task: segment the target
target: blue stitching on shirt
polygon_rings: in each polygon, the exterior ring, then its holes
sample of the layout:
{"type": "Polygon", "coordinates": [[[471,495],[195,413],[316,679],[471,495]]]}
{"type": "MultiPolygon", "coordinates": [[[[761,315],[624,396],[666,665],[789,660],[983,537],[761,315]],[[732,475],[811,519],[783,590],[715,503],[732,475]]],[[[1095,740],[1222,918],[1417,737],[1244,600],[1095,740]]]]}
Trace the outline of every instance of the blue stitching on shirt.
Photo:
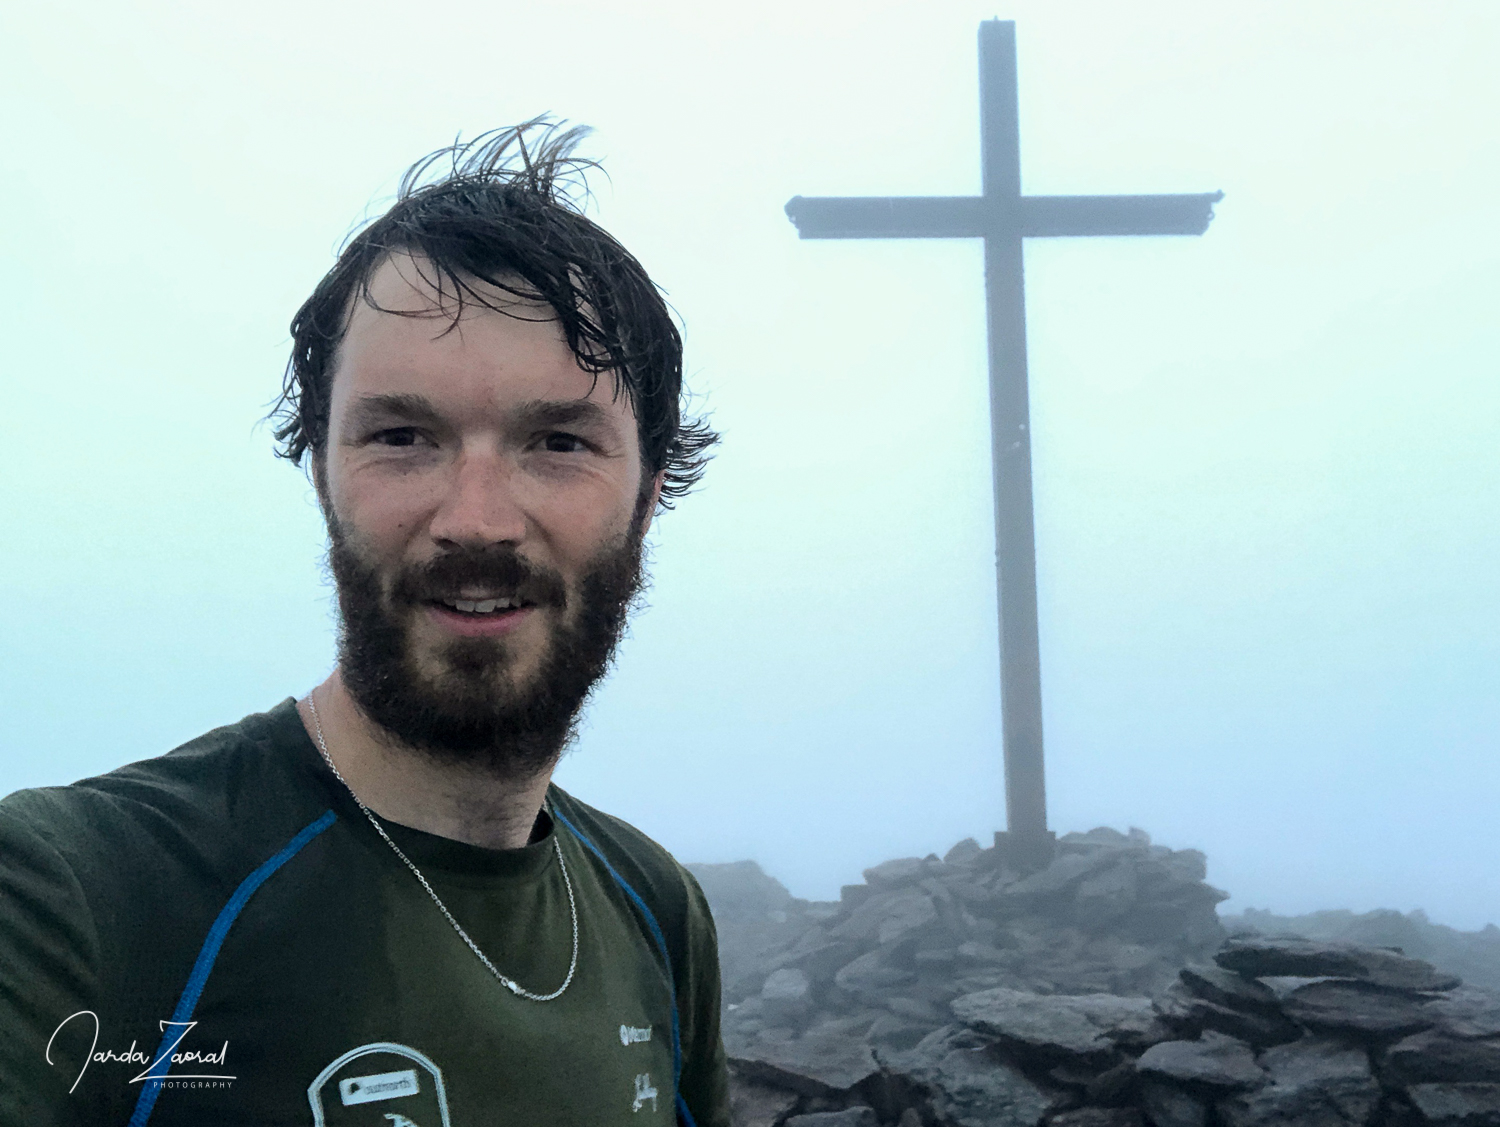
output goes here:
{"type": "Polygon", "coordinates": [[[642,913],[652,936],[661,954],[667,969],[667,982],[671,1004],[671,1030],[674,1090],[676,1094],[676,1106],[686,1127],[697,1127],[680,1090],[680,1078],[682,1066],[678,1010],[675,992],[675,972],[663,933],[654,915],[641,896],[614,868],[598,847],[560,813],[554,805],[549,804],[549,812],[582,843],[602,863],[609,874],[642,913]]]}
{"type": "MultiPolygon", "coordinates": [[[[247,902],[263,883],[313,839],[336,821],[336,814],[330,809],[299,832],[278,852],[263,863],[244,879],[216,918],[208,933],[170,1020],[174,1023],[187,1022],[196,1006],[227,934],[247,902]]],[[[145,1080],[128,1127],[145,1127],[170,1067],[170,1059],[155,1060],[145,1080]]],[[[162,1057],[174,1032],[168,1028],[156,1056],[162,1057]]]]}

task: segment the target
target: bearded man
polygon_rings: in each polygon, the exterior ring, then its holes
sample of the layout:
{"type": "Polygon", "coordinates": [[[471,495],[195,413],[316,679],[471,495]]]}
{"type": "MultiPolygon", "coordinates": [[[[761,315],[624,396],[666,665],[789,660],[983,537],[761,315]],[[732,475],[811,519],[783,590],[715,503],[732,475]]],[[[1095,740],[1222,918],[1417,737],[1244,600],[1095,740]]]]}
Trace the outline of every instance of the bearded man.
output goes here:
{"type": "Polygon", "coordinates": [[[304,697],[212,732],[165,755],[65,787],[18,792],[0,802],[0,1121],[7,1125],[116,1124],[193,1127],[694,1124],[729,1123],[715,934],[701,890],[683,868],[639,831],[568,796],[549,781],[588,694],[606,670],[642,580],[642,541],[653,515],[698,479],[713,432],[681,417],[681,341],[660,294],[635,259],[570,202],[579,132],[535,122],[448,150],[413,167],[393,208],[354,238],[292,322],[294,345],[276,431],[286,457],[307,462],[327,524],[341,623],[336,672],[304,697]]]}

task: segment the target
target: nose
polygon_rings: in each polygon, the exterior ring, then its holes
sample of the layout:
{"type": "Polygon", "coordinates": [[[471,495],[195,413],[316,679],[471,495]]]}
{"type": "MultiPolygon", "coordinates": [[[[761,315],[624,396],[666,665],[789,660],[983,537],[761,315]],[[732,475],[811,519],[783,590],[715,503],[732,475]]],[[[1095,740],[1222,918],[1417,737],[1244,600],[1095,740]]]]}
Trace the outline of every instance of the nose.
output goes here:
{"type": "Polygon", "coordinates": [[[504,454],[491,448],[487,450],[463,450],[453,463],[443,496],[430,522],[430,535],[443,546],[481,547],[502,543],[519,544],[525,536],[527,524],[525,513],[516,496],[516,469],[504,454]]]}

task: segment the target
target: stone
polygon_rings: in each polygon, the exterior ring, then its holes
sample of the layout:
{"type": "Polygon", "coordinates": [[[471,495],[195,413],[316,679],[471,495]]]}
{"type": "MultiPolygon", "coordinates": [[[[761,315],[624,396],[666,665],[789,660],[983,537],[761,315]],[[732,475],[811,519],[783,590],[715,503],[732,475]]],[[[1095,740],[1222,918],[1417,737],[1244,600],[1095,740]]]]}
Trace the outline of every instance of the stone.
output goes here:
{"type": "Polygon", "coordinates": [[[807,1027],[802,1035],[816,1038],[824,1036],[832,1037],[837,1036],[858,1040],[866,1036],[869,1029],[877,1018],[881,1016],[878,1011],[868,1010],[858,1010],[852,1014],[838,1015],[825,1014],[818,1017],[807,1027]]]}
{"type": "Polygon", "coordinates": [[[1111,852],[1091,850],[1083,853],[1060,854],[1049,865],[1008,887],[1006,893],[1007,898],[1027,900],[1045,900],[1070,890],[1092,872],[1109,864],[1114,859],[1111,852]]]}
{"type": "Polygon", "coordinates": [[[1208,1109],[1201,1100],[1173,1085],[1157,1080],[1143,1080],[1141,1084],[1141,1101],[1147,1118],[1156,1127],[1204,1127],[1208,1109]]]}
{"type": "Polygon", "coordinates": [[[1409,1036],[1388,1048],[1383,1058],[1384,1074],[1406,1085],[1434,1082],[1484,1081],[1500,1083],[1500,1038],[1478,1039],[1457,1039],[1437,1028],[1409,1036]]]}
{"type": "Polygon", "coordinates": [[[1233,1009],[1276,1014],[1280,1012],[1280,1004],[1277,995],[1264,984],[1213,964],[1199,964],[1183,967],[1178,974],[1183,984],[1193,995],[1217,1005],[1233,1009]]]}
{"type": "Polygon", "coordinates": [[[871,1005],[882,1006],[895,990],[915,981],[915,975],[908,971],[886,965],[882,958],[882,952],[877,949],[860,956],[839,970],[834,976],[834,984],[852,997],[871,1005]]]}
{"type": "Polygon", "coordinates": [[[1441,991],[1451,989],[1461,984],[1459,977],[1439,972],[1429,963],[1388,950],[1345,943],[1316,941],[1297,938],[1232,938],[1213,958],[1219,966],[1248,977],[1289,976],[1352,978],[1390,989],[1417,991],[1441,991]]]}
{"type": "Polygon", "coordinates": [[[1086,844],[1120,846],[1131,844],[1132,839],[1126,834],[1107,826],[1100,826],[1086,832],[1072,832],[1059,837],[1059,843],[1065,845],[1086,844]]]}
{"type": "Polygon", "coordinates": [[[1012,965],[1016,959],[1013,952],[1002,950],[989,943],[978,941],[965,941],[954,950],[959,964],[986,967],[995,966],[1004,967],[1012,965]]]}
{"type": "Polygon", "coordinates": [[[1105,994],[1075,995],[1041,995],[1002,987],[960,997],[951,1002],[952,1013],[965,1025],[1002,1040],[1028,1047],[1050,1056],[1111,1054],[1120,1034],[1149,1027],[1155,1015],[1149,998],[1129,998],[1105,994]]]}
{"type": "Polygon", "coordinates": [[[1165,1023],[1189,1037],[1195,1037],[1207,1030],[1222,1033],[1261,1048],[1295,1041],[1303,1035],[1302,1029],[1283,1015],[1232,1009],[1205,1000],[1194,995],[1179,981],[1170,987],[1156,1000],[1155,1007],[1165,1023]]]}
{"type": "Polygon", "coordinates": [[[810,1033],[802,1037],[785,1041],[759,1041],[735,1046],[730,1055],[730,1063],[742,1076],[755,1081],[810,1096],[841,1096],[879,1072],[879,1067],[869,1046],[845,1034],[837,1032],[810,1033]]]}
{"type": "Polygon", "coordinates": [[[937,910],[930,896],[916,888],[902,888],[878,892],[864,901],[844,920],[834,925],[829,933],[832,938],[863,944],[885,944],[893,942],[910,932],[935,925],[938,919],[937,910]]]}
{"type": "Polygon", "coordinates": [[[1249,1089],[1260,1086],[1268,1077],[1258,1063],[1250,1046],[1236,1039],[1215,1032],[1206,1032],[1196,1041],[1167,1041],[1150,1046],[1135,1064],[1140,1075],[1159,1077],[1185,1084],[1225,1090],[1249,1089]]]}
{"type": "Polygon", "coordinates": [[[768,1025],[796,1025],[808,1014],[811,1007],[811,985],[807,976],[801,969],[786,967],[773,972],[766,980],[760,992],[764,1022],[768,1025]]]}
{"type": "Polygon", "coordinates": [[[1063,1087],[1085,1089],[1096,1078],[1100,1071],[1099,1067],[1092,1065],[1085,1059],[1069,1058],[1048,1070],[1046,1074],[1048,1079],[1063,1087]]]}
{"type": "Polygon", "coordinates": [[[1233,1094],[1217,1104],[1220,1120],[1230,1127],[1364,1127],[1380,1100],[1380,1090],[1365,1052],[1332,1039],[1316,1037],[1267,1049],[1259,1060],[1269,1075],[1269,1082],[1251,1091],[1233,1094]]]}
{"type": "Polygon", "coordinates": [[[1500,1084],[1479,1082],[1417,1084],[1408,1090],[1408,1095],[1426,1122],[1433,1127],[1500,1127],[1500,1084]]]}
{"type": "Polygon", "coordinates": [[[1134,1061],[1125,1060],[1099,1074],[1085,1088],[1085,1099],[1088,1104],[1103,1107],[1125,1106],[1135,1102],[1139,1080],[1134,1061]]]}
{"type": "Polygon", "coordinates": [[[971,837],[958,842],[944,855],[943,860],[946,865],[967,867],[981,862],[985,852],[975,839],[971,837]]]}
{"type": "Polygon", "coordinates": [[[768,956],[797,941],[813,923],[808,902],[795,899],[781,883],[764,873],[756,863],[747,861],[727,864],[696,864],[688,866],[708,900],[718,932],[723,995],[726,1002],[738,1002],[757,994],[770,968],[764,965],[768,956]]]}
{"type": "Polygon", "coordinates": [[[1307,984],[1294,990],[1281,1001],[1286,1016],[1312,1029],[1323,1031],[1340,1031],[1379,1038],[1401,1036],[1419,1031],[1435,1024],[1436,1018],[1424,1008],[1422,997],[1382,989],[1361,980],[1330,979],[1307,984]]]}
{"type": "Polygon", "coordinates": [[[915,953],[914,962],[919,978],[926,979],[948,980],[952,978],[957,959],[956,950],[951,948],[933,950],[922,950],[915,953]]]}
{"type": "Polygon", "coordinates": [[[919,892],[912,892],[899,896],[888,906],[885,918],[880,921],[875,934],[876,942],[883,946],[895,944],[917,933],[932,931],[939,922],[939,913],[936,905],[931,897],[919,892]]]}
{"type": "Polygon", "coordinates": [[[946,1015],[934,1003],[918,998],[897,997],[887,1000],[887,1009],[896,1015],[909,1021],[930,1023],[931,1029],[946,1023],[946,1015]]]}
{"type": "Polygon", "coordinates": [[[794,1116],[786,1120],[785,1127],[877,1127],[877,1118],[873,1109],[867,1106],[855,1106],[840,1111],[812,1113],[794,1116]]]}
{"type": "Polygon", "coordinates": [[[1047,1127],[1142,1127],[1141,1112],[1134,1108],[1124,1108],[1083,1107],[1054,1114],[1047,1119],[1047,1127]]]}
{"type": "Polygon", "coordinates": [[[926,864],[922,858],[902,858],[888,861],[865,870],[862,875],[867,883],[874,887],[889,888],[915,882],[926,874],[926,864]]]}
{"type": "Polygon", "coordinates": [[[1427,1003],[1426,1008],[1436,1019],[1438,1027],[1451,1036],[1462,1038],[1476,1038],[1500,1036],[1500,993],[1464,986],[1427,1003]]]}
{"type": "Polygon", "coordinates": [[[994,1056],[984,1039],[955,1025],[937,1030],[908,1052],[892,1059],[891,1068],[922,1088],[937,1121],[957,1127],[1035,1127],[1049,1106],[1051,1097],[1014,1066],[994,1056]]]}
{"type": "Polygon", "coordinates": [[[798,1096],[782,1088],[769,1086],[743,1077],[735,1070],[730,1071],[730,1110],[732,1127],[774,1127],[796,1106],[798,1096]]]}
{"type": "Polygon", "coordinates": [[[1128,913],[1136,904],[1139,890],[1136,869],[1127,862],[1122,862],[1085,878],[1080,882],[1074,895],[1074,918],[1080,925],[1093,929],[1101,929],[1128,913]]]}
{"type": "Polygon", "coordinates": [[[873,1044],[896,1050],[910,1049],[936,1028],[945,1023],[911,1018],[888,1012],[876,1018],[866,1034],[866,1039],[873,1044]]]}

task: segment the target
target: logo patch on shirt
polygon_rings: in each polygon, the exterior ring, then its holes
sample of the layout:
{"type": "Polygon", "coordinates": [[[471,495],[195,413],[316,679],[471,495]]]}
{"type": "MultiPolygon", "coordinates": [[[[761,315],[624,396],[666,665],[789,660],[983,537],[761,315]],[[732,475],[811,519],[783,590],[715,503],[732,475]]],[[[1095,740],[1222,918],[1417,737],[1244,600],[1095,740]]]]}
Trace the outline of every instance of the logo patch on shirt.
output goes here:
{"type": "Polygon", "coordinates": [[[341,1079],[339,1083],[339,1090],[342,1102],[346,1106],[390,1099],[401,1096],[417,1094],[420,1090],[416,1070],[407,1070],[341,1079]]]}
{"type": "Polygon", "coordinates": [[[634,1043],[650,1042],[651,1038],[652,1026],[640,1027],[633,1027],[622,1024],[619,1029],[620,1043],[627,1046],[634,1043]]]}
{"type": "Polygon", "coordinates": [[[439,1067],[418,1049],[392,1042],[377,1042],[359,1046],[342,1054],[321,1070],[308,1087],[307,1096],[313,1116],[312,1127],[369,1127],[377,1123],[385,1127],[451,1127],[444,1080],[439,1067]],[[381,1105],[372,1109],[362,1106],[374,1103],[381,1105]]]}

